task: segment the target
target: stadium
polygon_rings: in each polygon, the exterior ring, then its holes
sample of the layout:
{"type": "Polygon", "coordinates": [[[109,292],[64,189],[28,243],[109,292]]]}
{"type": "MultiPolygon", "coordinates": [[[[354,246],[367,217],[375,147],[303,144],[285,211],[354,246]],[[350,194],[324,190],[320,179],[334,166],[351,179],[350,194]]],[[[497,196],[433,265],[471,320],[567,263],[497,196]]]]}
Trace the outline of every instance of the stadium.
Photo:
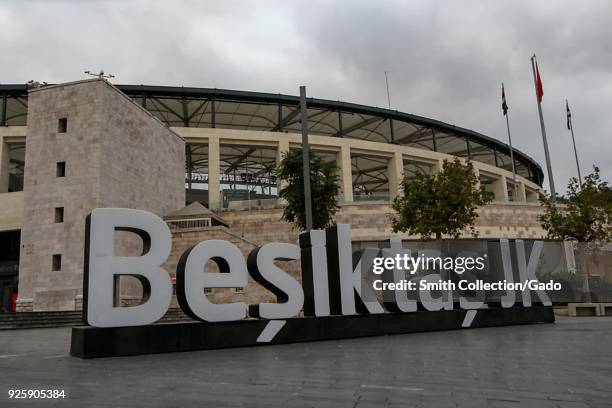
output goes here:
{"type": "MultiPolygon", "coordinates": [[[[199,240],[215,238],[231,240],[244,250],[270,241],[295,242],[298,232],[280,220],[283,205],[277,198],[279,184],[272,172],[284,152],[301,146],[299,96],[216,89],[135,85],[113,85],[101,78],[56,85],[0,85],[0,282],[3,311],[72,311],[81,309],[84,231],[86,214],[96,207],[142,208],[165,218],[173,234],[173,252],[164,267],[172,273],[180,252],[199,240]]],[[[354,246],[390,238],[389,203],[398,194],[401,177],[436,172],[447,158],[471,159],[483,187],[495,195],[494,202],[480,209],[476,228],[482,238],[537,238],[545,235],[536,218],[540,210],[536,200],[542,188],[543,172],[537,162],[524,153],[495,138],[437,120],[392,110],[338,101],[308,98],[308,130],[312,152],[338,164],[341,195],[337,221],[352,224],[354,246]],[[511,155],[517,174],[513,178],[511,155]]],[[[120,289],[122,301],[129,298],[134,286],[127,283],[120,289]]],[[[218,300],[241,295],[240,291],[214,293],[218,300]]],[[[133,242],[121,250],[135,251],[133,242]]]]}

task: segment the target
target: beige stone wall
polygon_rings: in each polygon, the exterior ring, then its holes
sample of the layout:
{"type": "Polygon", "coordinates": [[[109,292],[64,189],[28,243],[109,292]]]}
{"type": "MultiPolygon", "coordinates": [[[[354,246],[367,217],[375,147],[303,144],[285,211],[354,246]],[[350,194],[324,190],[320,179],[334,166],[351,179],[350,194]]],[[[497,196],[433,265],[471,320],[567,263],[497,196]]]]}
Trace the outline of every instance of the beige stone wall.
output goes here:
{"type": "MultiPolygon", "coordinates": [[[[41,88],[30,92],[29,99],[26,162],[24,183],[18,309],[23,310],[73,310],[77,307],[82,290],[84,241],[86,216],[92,209],[100,207],[126,207],[143,209],[161,215],[184,206],[184,141],[160,122],[106,82],[101,80],[90,80],[41,88]],[[56,163],[60,161],[66,161],[66,177],[56,177],[56,163]],[[64,222],[56,223],[54,219],[54,207],[64,207],[64,222]],[[52,254],[61,254],[61,270],[52,271],[52,254]],[[59,118],[67,118],[67,132],[58,133],[59,118]]],[[[130,247],[131,238],[120,238],[118,247],[130,247]]]]}
{"type": "MultiPolygon", "coordinates": [[[[281,220],[282,208],[259,208],[248,210],[219,210],[219,215],[230,225],[229,229],[217,226],[174,232],[171,256],[163,266],[169,273],[174,274],[181,255],[191,247],[202,241],[214,239],[228,240],[240,249],[245,259],[254,248],[270,242],[280,242],[297,243],[298,231],[281,220]]],[[[545,234],[536,218],[541,212],[539,205],[532,204],[494,203],[480,209],[476,226],[481,238],[542,238],[545,234]]],[[[336,218],[337,223],[347,223],[351,225],[353,241],[363,241],[386,240],[393,235],[391,231],[389,217],[391,210],[388,203],[378,202],[342,204],[336,218]]],[[[244,293],[237,293],[232,289],[214,289],[208,296],[213,302],[220,303],[243,301],[250,304],[273,301],[273,295],[250,278],[244,293]]],[[[301,283],[301,274],[299,262],[294,261],[278,263],[301,283]]],[[[217,270],[212,263],[206,266],[208,272],[217,270]]],[[[397,234],[406,239],[415,239],[416,237],[403,234],[397,234]]],[[[471,238],[470,233],[464,233],[463,238],[471,238]]],[[[178,307],[175,298],[172,306],[178,307]]]]}
{"type": "MultiPolygon", "coordinates": [[[[538,204],[524,203],[493,203],[478,210],[479,216],[475,224],[480,238],[544,238],[545,233],[537,219],[542,210],[538,204]]],[[[222,210],[218,213],[230,226],[230,230],[241,237],[258,244],[269,242],[296,242],[298,231],[292,229],[291,225],[281,221],[282,207],[245,210],[222,210]]],[[[388,202],[362,202],[360,203],[345,203],[341,205],[336,217],[336,222],[350,224],[352,228],[352,237],[354,241],[384,240],[393,235],[389,218],[392,212],[388,202]]],[[[405,239],[416,239],[417,237],[404,234],[396,234],[405,239]]],[[[466,232],[462,237],[471,238],[470,234],[466,232]]]]}
{"type": "Polygon", "coordinates": [[[22,224],[23,202],[23,192],[13,192],[11,193],[6,193],[0,194],[0,231],[4,231],[20,229],[22,224]]]}
{"type": "MultiPolygon", "coordinates": [[[[245,262],[248,255],[251,251],[264,242],[256,243],[243,238],[224,227],[220,226],[213,226],[200,229],[182,231],[173,233],[172,254],[163,266],[169,273],[175,274],[177,265],[181,255],[190,248],[202,241],[216,239],[228,241],[235,245],[240,249],[244,256],[245,262]]],[[[210,300],[216,303],[238,302],[241,301],[250,304],[254,304],[262,302],[273,302],[275,299],[273,295],[249,277],[248,284],[243,292],[237,292],[234,288],[224,289],[212,289],[211,293],[207,294],[210,300]]],[[[299,261],[278,261],[278,266],[290,273],[301,283],[300,266],[299,261]]],[[[211,262],[205,267],[211,272],[218,271],[215,264],[211,262]]],[[[174,298],[172,306],[179,307],[174,298]]]]}

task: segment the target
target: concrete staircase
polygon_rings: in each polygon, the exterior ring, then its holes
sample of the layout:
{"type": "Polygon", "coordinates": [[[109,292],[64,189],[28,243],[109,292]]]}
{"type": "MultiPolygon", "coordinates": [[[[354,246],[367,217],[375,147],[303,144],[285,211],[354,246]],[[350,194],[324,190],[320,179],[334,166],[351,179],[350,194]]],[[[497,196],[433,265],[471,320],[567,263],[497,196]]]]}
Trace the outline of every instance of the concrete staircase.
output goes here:
{"type": "MultiPolygon", "coordinates": [[[[80,326],[85,324],[83,320],[81,311],[67,311],[63,312],[33,312],[11,313],[0,313],[0,330],[21,329],[60,327],[67,327],[80,326]]],[[[192,319],[183,313],[181,309],[169,309],[165,316],[160,319],[159,323],[182,321],[192,321],[192,319]]]]}
{"type": "Polygon", "coordinates": [[[82,314],[79,310],[74,312],[34,312],[12,313],[0,313],[0,330],[15,329],[37,328],[56,327],[66,327],[83,325],[82,314]]]}

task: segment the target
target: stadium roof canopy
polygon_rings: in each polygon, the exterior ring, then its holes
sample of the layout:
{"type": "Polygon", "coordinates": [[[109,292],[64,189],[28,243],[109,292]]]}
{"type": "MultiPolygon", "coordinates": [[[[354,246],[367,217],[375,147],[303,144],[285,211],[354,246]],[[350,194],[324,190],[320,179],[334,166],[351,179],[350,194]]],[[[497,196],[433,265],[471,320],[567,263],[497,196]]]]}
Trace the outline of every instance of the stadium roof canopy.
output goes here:
{"type": "MultiPolygon", "coordinates": [[[[337,101],[308,98],[308,115],[309,133],[326,136],[355,138],[369,141],[392,143],[441,152],[461,157],[466,157],[512,171],[509,146],[498,140],[474,131],[424,117],[387,109],[337,101]]],[[[117,85],[118,88],[169,126],[180,127],[204,127],[283,132],[300,132],[299,97],[289,95],[204,88],[133,85],[117,85]]],[[[25,125],[27,121],[27,85],[0,85],[0,126],[25,125]]],[[[536,161],[517,149],[513,149],[517,174],[531,180],[541,186],[543,181],[543,171],[536,161]]]]}

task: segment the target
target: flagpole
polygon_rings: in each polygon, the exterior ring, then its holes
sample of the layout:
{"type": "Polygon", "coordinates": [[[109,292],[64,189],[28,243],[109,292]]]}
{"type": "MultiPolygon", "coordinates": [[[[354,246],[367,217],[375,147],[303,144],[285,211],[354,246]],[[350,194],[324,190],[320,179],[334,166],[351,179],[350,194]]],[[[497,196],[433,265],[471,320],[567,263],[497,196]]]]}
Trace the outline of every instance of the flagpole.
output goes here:
{"type": "Polygon", "coordinates": [[[534,54],[531,58],[532,69],[533,73],[535,89],[541,127],[541,131],[543,140],[544,150],[548,176],[551,192],[551,196],[555,197],[556,193],[554,183],[553,175],[551,165],[546,133],[543,116],[539,94],[538,88],[538,84],[536,76],[536,55],[534,54]]]}
{"type": "Polygon", "coordinates": [[[582,181],[579,163],[577,152],[574,135],[573,124],[571,113],[569,113],[568,101],[566,99],[566,106],[568,110],[568,123],[571,133],[576,163],[578,175],[579,183],[582,189],[582,181]]]}
{"type": "MultiPolygon", "coordinates": [[[[506,118],[507,130],[510,150],[510,154],[512,167],[513,183],[513,200],[516,196],[516,191],[517,187],[516,180],[516,174],[514,158],[511,138],[511,134],[509,124],[509,117],[507,107],[506,108],[504,115],[506,118]]],[[[504,89],[504,85],[502,82],[502,90],[504,89]]]]}

